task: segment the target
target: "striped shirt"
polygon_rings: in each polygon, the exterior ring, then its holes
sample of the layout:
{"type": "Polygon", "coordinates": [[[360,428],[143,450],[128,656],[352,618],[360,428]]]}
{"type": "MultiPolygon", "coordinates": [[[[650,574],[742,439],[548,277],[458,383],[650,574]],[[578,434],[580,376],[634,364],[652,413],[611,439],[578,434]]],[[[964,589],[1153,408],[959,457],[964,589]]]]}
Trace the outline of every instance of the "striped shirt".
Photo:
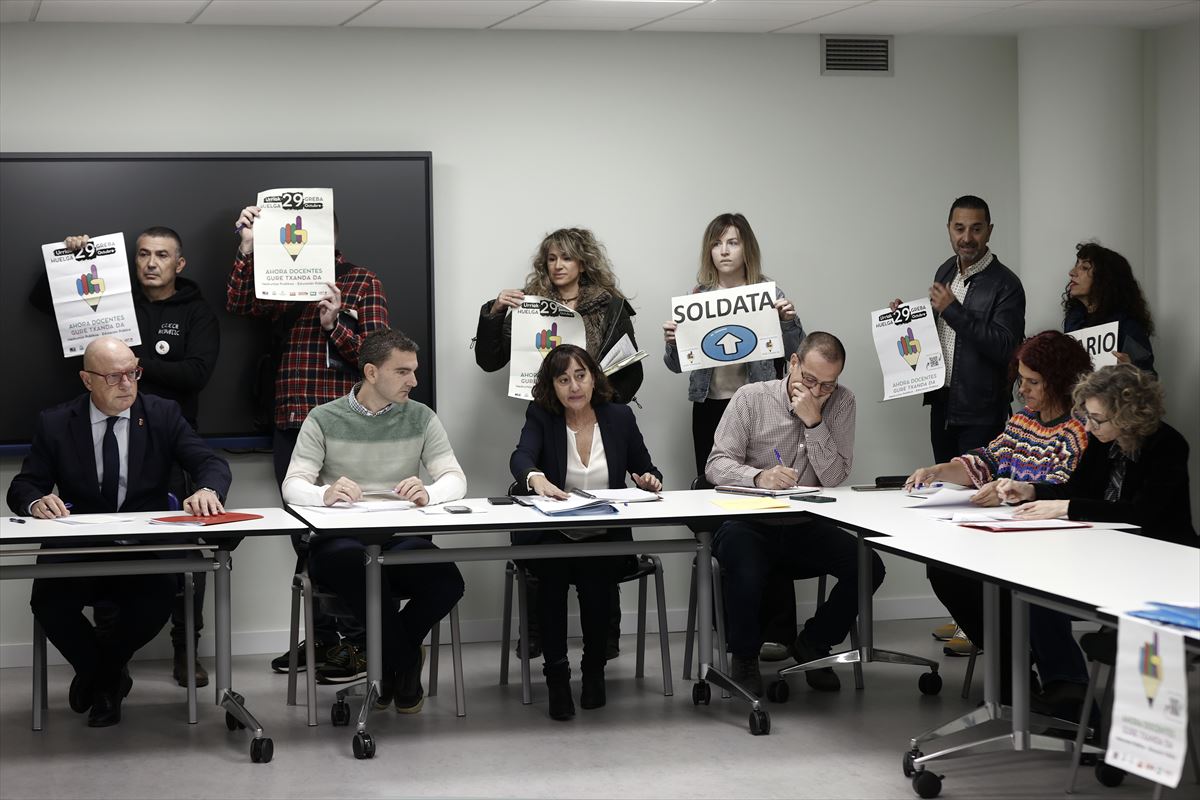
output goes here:
{"type": "Polygon", "coordinates": [[[1007,420],[1004,431],[985,447],[975,449],[952,460],[966,468],[975,486],[980,487],[993,480],[1005,478],[1026,482],[1065,483],[1078,465],[1087,444],[1087,438],[1082,420],[1069,414],[1044,424],[1038,415],[1027,408],[1023,408],[1007,420]]]}
{"type": "MultiPolygon", "coordinates": [[[[949,288],[952,294],[959,303],[964,303],[968,288],[968,279],[978,274],[988,267],[995,258],[993,253],[989,250],[983,257],[964,272],[960,269],[955,270],[953,279],[949,288]]],[[[937,329],[946,369],[945,386],[950,387],[954,362],[954,353],[956,338],[956,332],[944,319],[942,315],[938,314],[936,320],[937,329]]]]}
{"type": "Polygon", "coordinates": [[[810,429],[792,413],[787,379],[749,383],[738,390],[725,411],[714,435],[714,445],[707,462],[705,471],[707,480],[714,485],[753,486],[755,477],[761,472],[778,464],[775,453],[779,453],[784,465],[799,472],[798,486],[837,486],[847,479],[852,468],[856,417],[856,402],[853,393],[840,384],[826,401],[819,424],[810,429]]]}

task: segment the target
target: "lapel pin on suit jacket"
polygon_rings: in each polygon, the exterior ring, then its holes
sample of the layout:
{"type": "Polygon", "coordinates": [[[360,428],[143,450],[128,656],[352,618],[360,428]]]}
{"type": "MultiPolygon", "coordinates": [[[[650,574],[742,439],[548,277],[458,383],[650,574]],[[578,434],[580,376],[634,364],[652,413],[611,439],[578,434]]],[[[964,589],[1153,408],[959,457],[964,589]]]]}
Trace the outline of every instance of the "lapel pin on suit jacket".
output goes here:
{"type": "Polygon", "coordinates": [[[140,417],[139,416],[138,422],[138,426],[140,427],[144,427],[144,418],[140,417]]]}

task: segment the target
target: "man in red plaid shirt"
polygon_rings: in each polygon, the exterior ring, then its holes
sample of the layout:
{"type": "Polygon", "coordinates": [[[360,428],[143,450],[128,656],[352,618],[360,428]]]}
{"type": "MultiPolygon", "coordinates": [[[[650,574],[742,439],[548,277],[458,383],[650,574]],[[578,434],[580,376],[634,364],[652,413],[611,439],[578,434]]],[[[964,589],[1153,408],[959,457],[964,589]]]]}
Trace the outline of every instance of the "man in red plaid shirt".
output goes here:
{"type": "MultiPolygon", "coordinates": [[[[256,206],[244,207],[237,221],[241,241],[227,283],[226,309],[233,314],[272,319],[283,342],[275,378],[273,454],[275,476],[281,487],[303,422],[312,408],[348,394],[359,380],[358,352],[361,342],[369,333],[389,326],[386,297],[381,281],[372,271],[348,262],[338,250],[336,254],[335,283],[327,284],[329,292],[317,302],[299,303],[256,299],[254,287],[253,226],[262,210],[256,206]]],[[[341,624],[342,634],[349,642],[339,645],[336,621],[316,609],[314,619],[318,668],[329,651],[361,648],[362,632],[341,624]]],[[[366,659],[360,650],[341,654],[337,668],[325,673],[318,669],[318,679],[324,682],[342,682],[356,679],[366,659]]],[[[286,653],[271,663],[277,671],[287,671],[286,653]]],[[[293,542],[299,552],[302,544],[293,542]]],[[[301,663],[305,651],[300,649],[301,663]]]]}

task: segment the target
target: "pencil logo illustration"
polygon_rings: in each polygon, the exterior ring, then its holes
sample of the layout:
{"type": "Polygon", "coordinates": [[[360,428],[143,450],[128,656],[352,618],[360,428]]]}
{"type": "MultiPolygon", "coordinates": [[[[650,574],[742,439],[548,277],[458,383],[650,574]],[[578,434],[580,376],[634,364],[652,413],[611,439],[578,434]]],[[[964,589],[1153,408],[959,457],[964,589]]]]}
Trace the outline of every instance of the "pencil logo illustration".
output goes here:
{"type": "Polygon", "coordinates": [[[280,228],[280,242],[293,260],[294,262],[301,251],[308,242],[308,231],[303,229],[301,216],[297,214],[295,224],[287,224],[280,228]]]}
{"type": "Polygon", "coordinates": [[[912,327],[908,327],[906,334],[901,336],[897,341],[897,346],[899,354],[904,361],[915,371],[920,357],[921,349],[920,341],[913,337],[912,327]]]}
{"type": "Polygon", "coordinates": [[[557,323],[552,323],[549,329],[545,329],[535,334],[535,347],[543,357],[556,347],[562,343],[562,337],[558,334],[557,327],[557,323]]]}
{"type": "Polygon", "coordinates": [[[93,263],[89,273],[82,273],[76,280],[77,294],[95,311],[105,290],[105,281],[98,276],[97,267],[93,263]]]}
{"type": "Polygon", "coordinates": [[[1152,707],[1155,698],[1162,682],[1162,659],[1159,653],[1159,642],[1157,631],[1153,636],[1153,641],[1145,642],[1139,649],[1139,658],[1138,667],[1149,706],[1152,707]]]}

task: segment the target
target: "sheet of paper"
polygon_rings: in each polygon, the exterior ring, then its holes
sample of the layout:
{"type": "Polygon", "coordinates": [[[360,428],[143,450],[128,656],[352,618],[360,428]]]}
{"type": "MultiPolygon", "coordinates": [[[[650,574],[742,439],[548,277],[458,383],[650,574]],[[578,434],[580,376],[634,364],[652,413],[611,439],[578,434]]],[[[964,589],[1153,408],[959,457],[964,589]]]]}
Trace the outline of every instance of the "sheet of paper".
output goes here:
{"type": "Polygon", "coordinates": [[[1009,519],[1007,520],[991,520],[980,522],[970,522],[965,524],[979,526],[993,526],[996,531],[1047,530],[1092,527],[1087,523],[1063,519],[1029,520],[1009,519]]]}
{"type": "Polygon", "coordinates": [[[629,488],[589,490],[591,494],[599,499],[612,502],[629,503],[659,501],[662,496],[634,487],[629,488]]]}
{"type": "Polygon", "coordinates": [[[628,334],[624,334],[612,347],[604,356],[600,364],[601,370],[606,371],[618,363],[637,354],[638,350],[633,344],[628,334]]]}
{"type": "MultiPolygon", "coordinates": [[[[934,509],[930,509],[926,514],[933,519],[948,521],[953,523],[1003,521],[1011,520],[1016,507],[1004,506],[982,509],[975,511],[959,511],[943,506],[934,509]]],[[[919,511],[922,507],[916,507],[919,511]]]]}
{"type": "Polygon", "coordinates": [[[684,372],[704,368],[786,357],[778,313],[775,308],[776,287],[773,281],[730,289],[695,293],[672,298],[670,318],[677,323],[676,340],[681,368],[684,372]]]}
{"type": "Polygon", "coordinates": [[[924,490],[919,490],[909,493],[909,496],[915,499],[922,499],[922,504],[913,508],[929,508],[937,506],[954,505],[970,505],[969,499],[979,491],[974,488],[966,488],[953,485],[947,485],[928,493],[924,490]]]}
{"type": "Polygon", "coordinates": [[[714,488],[721,493],[752,496],[785,497],[790,495],[820,493],[820,487],[810,487],[800,486],[784,489],[767,489],[756,487],[749,487],[729,485],[721,485],[714,488]]]}
{"type": "Polygon", "coordinates": [[[416,507],[413,502],[395,499],[365,499],[352,503],[345,503],[340,501],[332,506],[313,506],[308,508],[314,511],[328,513],[362,513],[396,511],[407,510],[416,507]]]}
{"type": "Polygon", "coordinates": [[[595,497],[590,498],[574,494],[564,500],[559,500],[543,497],[533,497],[531,501],[532,506],[543,513],[554,514],[568,512],[595,505],[604,504],[595,497]]]}
{"type": "Polygon", "coordinates": [[[257,203],[262,212],[254,224],[254,273],[256,298],[269,300],[311,302],[323,297],[328,291],[326,284],[335,281],[335,244],[333,190],[329,188],[299,188],[290,187],[265,190],[258,194],[257,203]]]}
{"type": "Polygon", "coordinates": [[[871,312],[871,323],[874,340],[883,378],[883,397],[884,401],[939,389],[945,383],[945,365],[932,307],[928,298],[901,304],[895,311],[885,308],[871,312]]]}
{"type": "Polygon", "coordinates": [[[1118,340],[1119,322],[1114,322],[1080,329],[1067,334],[1080,341],[1091,356],[1094,368],[1098,369],[1105,366],[1112,366],[1118,363],[1115,354],[1118,348],[1118,340]]]}
{"type": "Polygon", "coordinates": [[[769,497],[716,497],[710,501],[718,507],[728,510],[753,510],[770,509],[791,508],[790,504],[785,500],[769,497]]]}
{"type": "Polygon", "coordinates": [[[55,518],[53,521],[63,524],[72,525],[114,525],[132,522],[134,518],[129,518],[111,515],[93,514],[85,514],[83,515],[71,515],[64,517],[55,518]]]}
{"type": "Polygon", "coordinates": [[[80,356],[91,340],[110,334],[131,346],[139,345],[141,341],[131,294],[131,281],[123,233],[119,232],[93,238],[78,252],[70,251],[59,242],[42,245],[42,252],[64,357],[80,356]]]}
{"type": "Polygon", "coordinates": [[[1179,785],[1187,748],[1188,692],[1183,636],[1176,631],[1123,614],[1119,620],[1114,702],[1107,751],[1104,758],[1106,763],[1160,784],[1174,788],[1179,785]]]}
{"type": "Polygon", "coordinates": [[[546,355],[561,343],[586,347],[586,338],[582,317],[567,307],[549,299],[527,294],[520,306],[511,311],[511,351],[508,396],[518,399],[530,400],[538,371],[546,355]]]}

